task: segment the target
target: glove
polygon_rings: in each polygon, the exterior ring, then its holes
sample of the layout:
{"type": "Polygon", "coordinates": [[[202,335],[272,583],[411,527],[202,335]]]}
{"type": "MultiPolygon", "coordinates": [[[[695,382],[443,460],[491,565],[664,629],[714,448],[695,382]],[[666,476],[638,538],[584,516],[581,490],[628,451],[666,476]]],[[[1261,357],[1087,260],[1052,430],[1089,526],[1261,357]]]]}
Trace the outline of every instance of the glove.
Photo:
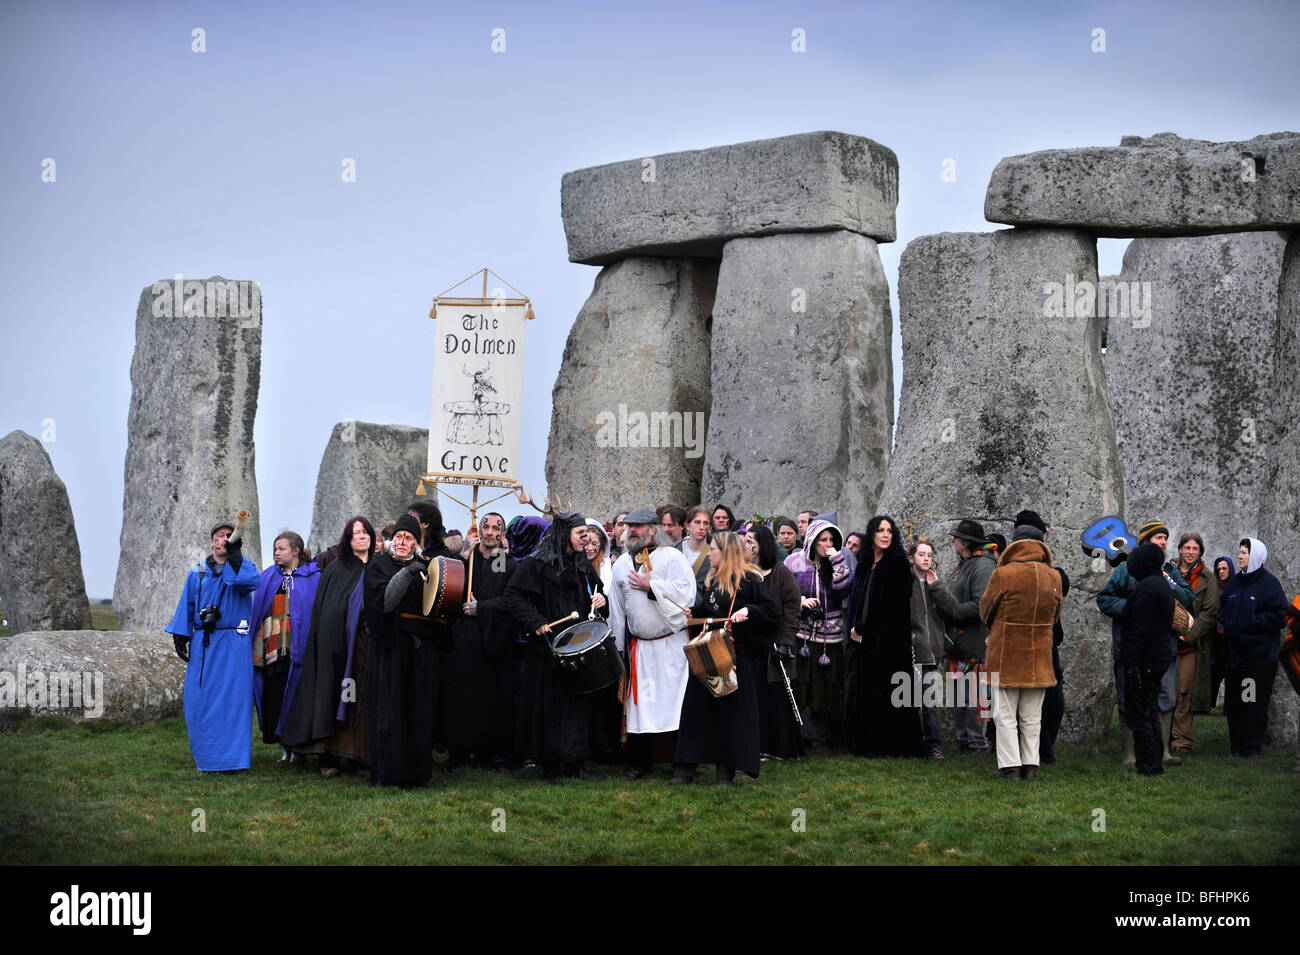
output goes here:
{"type": "Polygon", "coordinates": [[[783,644],[777,644],[774,649],[776,656],[783,660],[795,660],[795,651],[793,647],[783,644]]]}
{"type": "Polygon", "coordinates": [[[471,601],[464,604],[463,612],[465,616],[476,617],[478,614],[478,601],[471,601]]]}
{"type": "Polygon", "coordinates": [[[188,662],[190,657],[189,652],[190,637],[174,634],[173,637],[175,651],[180,659],[184,662],[188,662]]]}
{"type": "Polygon", "coordinates": [[[243,558],[242,553],[242,539],[226,543],[226,557],[227,561],[235,572],[238,573],[242,565],[243,558]]]}

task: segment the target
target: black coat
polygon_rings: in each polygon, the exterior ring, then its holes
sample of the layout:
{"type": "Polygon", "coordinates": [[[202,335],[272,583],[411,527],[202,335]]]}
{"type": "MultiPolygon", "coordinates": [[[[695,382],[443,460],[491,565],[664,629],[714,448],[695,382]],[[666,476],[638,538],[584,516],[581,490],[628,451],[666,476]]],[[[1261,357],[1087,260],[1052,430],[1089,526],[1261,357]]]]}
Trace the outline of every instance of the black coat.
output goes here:
{"type": "MultiPolygon", "coordinates": [[[[923,737],[918,705],[894,707],[892,697],[901,675],[912,686],[913,648],[911,634],[911,588],[916,582],[905,554],[899,548],[886,551],[873,569],[868,558],[858,561],[850,601],[850,620],[862,642],[848,641],[846,663],[846,735],[853,751],[859,755],[916,757],[922,755],[923,737]]],[[[908,699],[914,705],[921,701],[908,699]]]]}
{"type": "MultiPolygon", "coordinates": [[[[549,764],[580,762],[600,753],[609,744],[606,722],[592,716],[603,694],[573,693],[564,674],[558,671],[549,644],[569,623],[555,626],[550,637],[536,634],[537,629],[576,610],[585,619],[590,607],[590,594],[603,592],[600,578],[585,558],[566,553],[560,566],[531,557],[519,564],[502,597],[501,608],[513,617],[516,627],[527,634],[516,721],[515,744],[517,755],[539,759],[549,764]]],[[[605,617],[607,607],[597,613],[605,617]]]]}
{"type": "Polygon", "coordinates": [[[485,757],[506,758],[512,753],[515,720],[513,694],[514,642],[518,627],[503,605],[504,593],[518,566],[501,552],[500,559],[484,558],[476,547],[472,554],[472,592],[478,607],[476,616],[459,616],[451,625],[452,651],[441,666],[441,725],[448,747],[485,757]]]}
{"type": "Polygon", "coordinates": [[[1172,620],[1174,609],[1174,594],[1162,573],[1163,553],[1157,545],[1145,544],[1135,549],[1128,558],[1128,568],[1136,584],[1126,603],[1122,616],[1120,659],[1126,670],[1140,665],[1151,666],[1168,666],[1174,659],[1172,620]]]}
{"type": "Polygon", "coordinates": [[[365,572],[365,612],[371,635],[367,668],[370,714],[371,779],[373,784],[405,787],[425,785],[432,775],[432,754],[437,734],[439,669],[449,638],[446,625],[426,618],[415,620],[401,614],[422,615],[422,588],[418,578],[407,588],[399,604],[390,612],[384,613],[384,598],[388,583],[404,565],[389,554],[380,554],[370,559],[365,572]]]}
{"type": "Polygon", "coordinates": [[[341,698],[348,653],[347,613],[349,601],[367,566],[355,558],[333,561],[321,575],[312,611],[310,631],[304,652],[302,677],[285,719],[280,741],[285,747],[305,747],[314,742],[332,737],[339,727],[337,716],[341,698]]]}
{"type": "Polygon", "coordinates": [[[699,680],[692,677],[688,680],[677,739],[675,761],[685,764],[711,763],[743,772],[757,778],[760,766],[760,694],[765,690],[765,657],[776,640],[780,623],[780,611],[762,577],[751,575],[744,578],[734,598],[713,586],[698,595],[693,616],[723,618],[743,608],[749,608],[748,621],[731,626],[736,648],[738,689],[725,697],[715,698],[699,680]]]}

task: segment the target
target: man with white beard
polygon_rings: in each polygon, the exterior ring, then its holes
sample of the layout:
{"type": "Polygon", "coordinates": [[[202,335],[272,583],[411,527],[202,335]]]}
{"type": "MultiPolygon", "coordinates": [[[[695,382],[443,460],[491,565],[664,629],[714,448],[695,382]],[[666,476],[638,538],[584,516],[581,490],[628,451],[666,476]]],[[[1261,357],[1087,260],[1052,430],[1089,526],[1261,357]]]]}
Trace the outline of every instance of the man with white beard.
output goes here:
{"type": "Polygon", "coordinates": [[[687,558],[669,542],[655,544],[656,514],[648,508],[638,508],[626,516],[625,553],[614,563],[609,622],[619,650],[625,652],[628,674],[625,706],[629,779],[640,779],[652,770],[653,735],[676,732],[690,671],[683,648],[688,639],[685,608],[693,607],[697,583],[687,558]]]}

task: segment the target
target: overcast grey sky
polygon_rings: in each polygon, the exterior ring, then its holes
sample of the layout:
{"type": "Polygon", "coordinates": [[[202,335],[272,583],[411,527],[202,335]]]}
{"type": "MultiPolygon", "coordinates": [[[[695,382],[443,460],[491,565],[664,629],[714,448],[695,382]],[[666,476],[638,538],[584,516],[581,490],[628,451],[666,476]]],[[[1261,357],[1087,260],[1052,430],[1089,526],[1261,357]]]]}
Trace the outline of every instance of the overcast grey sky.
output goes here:
{"type": "MultiPolygon", "coordinates": [[[[569,326],[590,291],[598,269],[568,263],[559,209],[559,178],[567,170],[613,161],[827,128],[867,136],[896,150],[901,167],[897,242],[880,249],[892,288],[902,248],[919,234],[993,229],[981,216],[988,176],[1000,157],[1043,148],[1117,144],[1121,135],[1166,132],[1217,141],[1300,127],[1294,76],[1300,6],[1294,2],[1180,3],[520,3],[438,6],[416,3],[7,3],[0,12],[0,189],[5,373],[0,378],[0,433],[55,431],[46,447],[72,498],[89,595],[110,597],[117,563],[135,310],[142,287],[176,274],[258,280],[263,288],[264,336],[256,442],[264,552],[280,527],[309,531],[316,472],[333,424],[345,418],[426,426],[435,325],[426,318],[432,295],[486,264],[532,298],[537,317],[529,329],[522,479],[540,500],[553,383],[569,326]],[[342,371],[359,354],[373,360],[369,390],[339,388],[342,371]],[[356,159],[357,182],[341,182],[343,159],[356,159]],[[56,182],[41,181],[45,158],[56,159],[56,182]],[[1105,29],[1106,52],[1092,52],[1094,28],[1105,29]],[[192,52],[193,29],[205,30],[206,52],[192,52]],[[794,29],[805,31],[806,53],[790,49],[794,29]],[[490,49],[495,28],[505,30],[505,52],[490,49]],[[942,163],[955,159],[956,180],[941,180],[942,163]]],[[[1125,242],[1103,241],[1100,271],[1117,272],[1125,242]]],[[[464,513],[449,507],[448,524],[465,525],[464,513]]]]}

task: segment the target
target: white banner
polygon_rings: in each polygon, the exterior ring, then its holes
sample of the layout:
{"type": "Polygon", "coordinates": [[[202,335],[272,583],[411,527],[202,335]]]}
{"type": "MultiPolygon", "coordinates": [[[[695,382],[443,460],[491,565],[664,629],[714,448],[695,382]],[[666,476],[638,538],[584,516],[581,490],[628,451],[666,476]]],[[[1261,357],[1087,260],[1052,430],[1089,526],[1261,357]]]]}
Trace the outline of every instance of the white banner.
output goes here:
{"type": "Polygon", "coordinates": [[[428,471],[451,482],[459,480],[508,484],[517,483],[527,306],[490,302],[480,305],[442,305],[438,309],[429,438],[428,471]]]}

